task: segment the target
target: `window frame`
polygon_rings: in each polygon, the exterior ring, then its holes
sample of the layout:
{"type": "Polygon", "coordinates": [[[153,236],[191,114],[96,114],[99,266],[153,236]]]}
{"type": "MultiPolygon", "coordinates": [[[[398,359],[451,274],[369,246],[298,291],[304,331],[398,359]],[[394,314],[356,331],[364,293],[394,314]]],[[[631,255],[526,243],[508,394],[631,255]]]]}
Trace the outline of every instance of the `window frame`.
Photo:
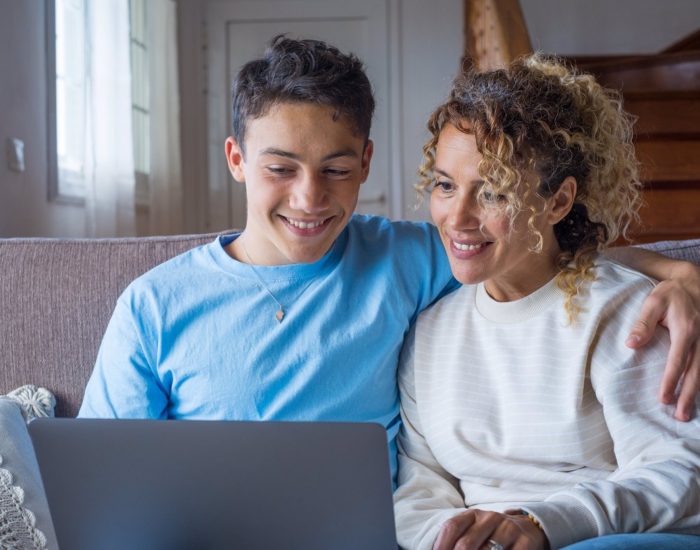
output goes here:
{"type": "Polygon", "coordinates": [[[58,162],[58,147],[57,125],[58,109],[57,105],[56,58],[56,0],[45,0],[46,16],[46,42],[47,124],[48,174],[47,197],[50,202],[79,205],[85,205],[86,186],[83,179],[74,173],[60,169],[58,162]]]}
{"type": "MultiPolygon", "coordinates": [[[[76,172],[64,169],[59,166],[58,153],[58,116],[57,93],[56,26],[57,22],[56,11],[56,0],[45,0],[46,46],[47,118],[47,201],[64,204],[84,205],[86,200],[87,187],[83,176],[76,172]]],[[[141,206],[147,206],[150,201],[149,197],[150,157],[147,161],[149,169],[147,173],[134,169],[135,183],[135,202],[141,206]]],[[[144,112],[149,119],[149,129],[151,112],[150,105],[144,112]]],[[[132,114],[134,109],[145,110],[135,104],[132,97],[132,114]]],[[[150,141],[150,130],[148,134],[140,136],[140,139],[150,141]]],[[[150,45],[147,43],[142,45],[147,56],[150,45]]],[[[150,142],[146,153],[150,156],[150,142]]],[[[130,30],[130,43],[134,40],[130,30]]],[[[132,10],[132,4],[130,0],[128,9],[132,10]]],[[[144,77],[148,80],[148,72],[144,77]]],[[[134,135],[134,145],[137,137],[134,135]]]]}
{"type": "Polygon", "coordinates": [[[147,40],[148,26],[148,1],[128,0],[129,5],[130,37],[130,49],[132,76],[132,134],[134,141],[134,175],[135,179],[134,200],[137,207],[148,208],[150,204],[151,145],[150,140],[151,116],[150,65],[151,43],[147,40]],[[146,41],[142,42],[135,37],[134,26],[134,8],[137,2],[144,11],[142,22],[145,26],[146,41]],[[135,77],[143,77],[145,78],[148,106],[137,105],[134,95],[135,77]],[[135,65],[133,56],[134,46],[141,49],[144,53],[144,57],[146,64],[146,70],[144,74],[135,75],[134,71],[135,65]],[[146,143],[147,173],[139,170],[136,148],[144,139],[146,143]],[[133,130],[136,126],[135,111],[139,112],[147,118],[148,126],[148,132],[137,137],[133,130]]]}

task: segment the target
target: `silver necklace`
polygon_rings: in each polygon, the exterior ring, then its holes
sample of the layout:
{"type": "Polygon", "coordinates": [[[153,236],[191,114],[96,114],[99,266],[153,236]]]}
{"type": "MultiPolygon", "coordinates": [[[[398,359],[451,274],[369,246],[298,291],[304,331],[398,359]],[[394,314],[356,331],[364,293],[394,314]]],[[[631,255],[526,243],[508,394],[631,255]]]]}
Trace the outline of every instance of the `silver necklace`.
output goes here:
{"type": "MultiPolygon", "coordinates": [[[[275,314],[275,318],[280,324],[284,318],[286,313],[285,308],[283,305],[272,292],[262,279],[255,266],[248,251],[244,241],[240,241],[244,252],[249,263],[248,264],[255,276],[259,284],[275,302],[277,304],[278,308],[275,314]]],[[[296,302],[304,293],[309,287],[314,280],[313,277],[303,288],[295,298],[292,303],[296,302]]]]}

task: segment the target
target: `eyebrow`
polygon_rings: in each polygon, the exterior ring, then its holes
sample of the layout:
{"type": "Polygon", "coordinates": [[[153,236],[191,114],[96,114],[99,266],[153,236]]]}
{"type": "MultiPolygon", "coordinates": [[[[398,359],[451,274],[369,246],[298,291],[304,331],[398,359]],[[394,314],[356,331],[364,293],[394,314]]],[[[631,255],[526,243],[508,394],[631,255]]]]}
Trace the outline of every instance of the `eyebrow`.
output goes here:
{"type": "MultiPolygon", "coordinates": [[[[443,170],[439,168],[435,167],[433,167],[433,172],[448,178],[450,179],[454,179],[452,176],[443,170]]],[[[481,185],[482,185],[486,182],[482,179],[475,179],[470,181],[470,183],[481,185]]]]}
{"type": "Polygon", "coordinates": [[[452,176],[446,172],[440,169],[441,168],[434,167],[433,170],[434,172],[446,177],[452,179],[452,176]]]}
{"type": "MultiPolygon", "coordinates": [[[[273,155],[300,161],[301,157],[294,153],[273,147],[262,149],[260,155],[273,155]]],[[[342,157],[347,157],[358,158],[357,152],[348,148],[330,154],[324,157],[322,161],[327,161],[342,157]]]]}

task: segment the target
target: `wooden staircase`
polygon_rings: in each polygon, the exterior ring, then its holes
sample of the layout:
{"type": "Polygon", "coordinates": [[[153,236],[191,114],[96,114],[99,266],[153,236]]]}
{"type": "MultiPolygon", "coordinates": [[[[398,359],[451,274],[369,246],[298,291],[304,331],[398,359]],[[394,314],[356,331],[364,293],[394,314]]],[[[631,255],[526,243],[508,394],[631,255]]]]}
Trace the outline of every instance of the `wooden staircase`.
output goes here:
{"type": "Polygon", "coordinates": [[[637,155],[642,165],[642,180],[644,184],[644,205],[641,211],[642,222],[631,234],[634,242],[648,242],[657,240],[695,238],[700,237],[700,30],[657,54],[633,56],[571,58],[580,68],[595,75],[605,85],[622,91],[625,109],[638,117],[635,127],[635,142],[637,155]]]}
{"type": "MultiPolygon", "coordinates": [[[[622,91],[625,109],[638,117],[635,127],[635,142],[637,155],[642,165],[642,173],[644,206],[641,211],[641,223],[629,234],[633,242],[642,242],[700,237],[700,29],[660,52],[652,55],[573,57],[568,58],[582,69],[593,74],[605,85],[622,91]]],[[[505,66],[516,57],[529,53],[532,49],[519,0],[465,0],[465,57],[483,71],[505,66]]]]}

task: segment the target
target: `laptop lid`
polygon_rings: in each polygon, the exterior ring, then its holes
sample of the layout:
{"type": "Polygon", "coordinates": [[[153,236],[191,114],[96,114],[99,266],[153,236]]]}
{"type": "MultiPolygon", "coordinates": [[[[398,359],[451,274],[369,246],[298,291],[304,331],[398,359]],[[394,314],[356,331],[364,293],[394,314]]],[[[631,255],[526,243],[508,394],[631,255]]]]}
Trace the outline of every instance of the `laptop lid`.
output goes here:
{"type": "Polygon", "coordinates": [[[123,420],[48,418],[31,421],[29,429],[37,457],[59,545],[65,550],[198,550],[231,548],[252,549],[396,549],[390,474],[386,434],[379,424],[362,423],[123,420]]]}

